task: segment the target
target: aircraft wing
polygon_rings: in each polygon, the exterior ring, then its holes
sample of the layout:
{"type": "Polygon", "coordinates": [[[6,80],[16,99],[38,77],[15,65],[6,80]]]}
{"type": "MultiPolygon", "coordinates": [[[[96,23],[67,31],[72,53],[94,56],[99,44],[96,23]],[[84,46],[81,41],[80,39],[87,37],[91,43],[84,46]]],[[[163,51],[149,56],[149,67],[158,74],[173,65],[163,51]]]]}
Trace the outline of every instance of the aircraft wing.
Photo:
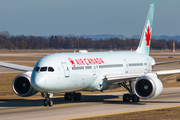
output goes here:
{"type": "Polygon", "coordinates": [[[135,73],[127,73],[121,74],[107,75],[104,76],[104,80],[110,83],[120,82],[124,82],[130,80],[137,80],[135,79],[144,75],[154,75],[161,76],[173,74],[177,74],[179,73],[180,75],[180,69],[176,69],[174,70],[170,70],[156,71],[149,72],[135,73]]]}
{"type": "Polygon", "coordinates": [[[17,70],[22,71],[27,71],[25,72],[29,71],[32,71],[33,69],[33,67],[31,67],[20,65],[9,63],[4,62],[0,62],[0,66],[3,67],[4,67],[17,70]]]}

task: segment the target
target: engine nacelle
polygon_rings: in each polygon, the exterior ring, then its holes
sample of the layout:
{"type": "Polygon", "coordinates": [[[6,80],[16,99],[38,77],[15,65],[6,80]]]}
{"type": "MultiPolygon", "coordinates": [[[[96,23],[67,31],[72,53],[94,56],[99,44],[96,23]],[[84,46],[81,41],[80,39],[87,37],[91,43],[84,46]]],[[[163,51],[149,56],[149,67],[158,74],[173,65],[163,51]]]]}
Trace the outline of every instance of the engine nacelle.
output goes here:
{"type": "Polygon", "coordinates": [[[36,94],[38,92],[32,87],[31,82],[31,73],[33,72],[28,72],[21,74],[15,77],[12,83],[12,88],[15,94],[19,95],[17,96],[26,97],[31,96],[36,94]]]}
{"type": "Polygon", "coordinates": [[[143,99],[145,99],[152,98],[157,96],[162,92],[163,88],[162,82],[156,77],[152,75],[145,75],[143,76],[138,78],[135,83],[134,86],[134,91],[137,96],[143,99]]]}

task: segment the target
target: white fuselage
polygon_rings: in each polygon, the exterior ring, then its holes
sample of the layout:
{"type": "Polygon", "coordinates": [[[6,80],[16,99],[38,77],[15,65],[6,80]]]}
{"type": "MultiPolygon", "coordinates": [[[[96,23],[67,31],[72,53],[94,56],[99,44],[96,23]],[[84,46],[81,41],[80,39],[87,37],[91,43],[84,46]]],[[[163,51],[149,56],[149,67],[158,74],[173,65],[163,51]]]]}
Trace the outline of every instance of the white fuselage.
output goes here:
{"type": "Polygon", "coordinates": [[[152,71],[152,64],[155,63],[154,59],[151,57],[147,55],[130,51],[126,51],[128,52],[99,52],[77,53],[59,53],[51,54],[40,59],[36,64],[34,69],[39,68],[37,71],[33,70],[31,77],[31,81],[32,85],[37,91],[46,93],[47,92],[55,93],[60,92],[71,92],[75,91],[84,90],[92,91],[108,89],[110,85],[110,84],[107,83],[103,81],[104,75],[113,74],[135,73],[142,72],[148,72],[152,71]],[[51,70],[53,67],[53,71],[51,70]],[[49,67],[49,72],[48,70],[49,67]]]}

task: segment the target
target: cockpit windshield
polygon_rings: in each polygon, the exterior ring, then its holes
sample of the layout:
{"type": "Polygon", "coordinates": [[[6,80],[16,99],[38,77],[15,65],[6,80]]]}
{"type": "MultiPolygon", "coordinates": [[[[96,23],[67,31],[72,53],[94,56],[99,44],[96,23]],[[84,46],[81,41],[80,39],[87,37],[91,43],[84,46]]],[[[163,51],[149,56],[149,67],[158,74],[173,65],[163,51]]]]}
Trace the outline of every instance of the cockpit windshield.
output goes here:
{"type": "Polygon", "coordinates": [[[55,71],[54,70],[52,67],[48,67],[48,71],[51,72],[55,71]]]}
{"type": "Polygon", "coordinates": [[[48,71],[49,72],[54,72],[54,68],[52,67],[35,67],[34,70],[35,71],[39,72],[37,71],[42,72],[48,71]]]}
{"type": "Polygon", "coordinates": [[[39,71],[40,67],[36,67],[35,66],[34,71],[39,71]]]}
{"type": "Polygon", "coordinates": [[[47,67],[41,67],[40,72],[42,72],[47,71],[47,67]]]}

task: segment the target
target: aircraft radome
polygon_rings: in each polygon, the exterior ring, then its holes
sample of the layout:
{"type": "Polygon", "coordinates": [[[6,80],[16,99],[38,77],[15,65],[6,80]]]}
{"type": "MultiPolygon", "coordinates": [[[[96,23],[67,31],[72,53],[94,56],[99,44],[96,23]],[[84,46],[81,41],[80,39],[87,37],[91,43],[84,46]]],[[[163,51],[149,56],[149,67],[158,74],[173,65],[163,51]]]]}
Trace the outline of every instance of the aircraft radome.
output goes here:
{"type": "Polygon", "coordinates": [[[152,67],[161,63],[156,63],[155,61],[149,54],[152,31],[153,18],[155,3],[151,3],[142,34],[138,47],[136,51],[132,51],[104,52],[88,52],[84,50],[77,53],[57,53],[48,55],[40,59],[33,68],[24,66],[1,62],[0,61],[0,66],[6,67],[23,71],[27,71],[26,72],[15,77],[12,84],[13,91],[18,95],[24,97],[35,95],[37,92],[41,92],[41,96],[45,98],[44,102],[44,106],[52,106],[53,102],[51,98],[53,97],[53,93],[58,93],[65,92],[64,97],[66,101],[74,100],[75,101],[81,101],[81,94],[77,91],[101,91],[105,90],[119,87],[123,87],[127,89],[129,94],[123,94],[123,101],[128,103],[131,99],[133,103],[134,102],[139,102],[140,98],[143,99],[147,99],[152,98],[158,96],[161,92],[163,88],[162,82],[158,78],[158,76],[177,73],[180,73],[180,69],[173,70],[155,71],[152,72],[152,67]]]}

